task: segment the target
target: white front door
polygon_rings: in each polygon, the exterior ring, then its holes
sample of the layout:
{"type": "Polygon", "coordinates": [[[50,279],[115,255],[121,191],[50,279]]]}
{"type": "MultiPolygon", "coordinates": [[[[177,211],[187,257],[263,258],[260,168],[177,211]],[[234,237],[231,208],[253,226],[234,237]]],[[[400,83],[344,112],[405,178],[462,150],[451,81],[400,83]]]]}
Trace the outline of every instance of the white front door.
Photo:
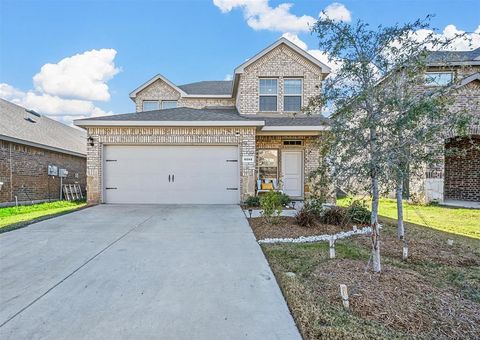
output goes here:
{"type": "Polygon", "coordinates": [[[238,146],[171,146],[139,145],[124,146],[120,145],[107,145],[104,149],[104,169],[103,173],[104,197],[104,203],[146,203],[169,204],[239,204],[239,177],[238,146]]]}
{"type": "Polygon", "coordinates": [[[303,177],[303,152],[300,150],[295,150],[293,151],[282,151],[281,156],[283,189],[284,193],[290,196],[295,197],[302,197],[303,177]]]}

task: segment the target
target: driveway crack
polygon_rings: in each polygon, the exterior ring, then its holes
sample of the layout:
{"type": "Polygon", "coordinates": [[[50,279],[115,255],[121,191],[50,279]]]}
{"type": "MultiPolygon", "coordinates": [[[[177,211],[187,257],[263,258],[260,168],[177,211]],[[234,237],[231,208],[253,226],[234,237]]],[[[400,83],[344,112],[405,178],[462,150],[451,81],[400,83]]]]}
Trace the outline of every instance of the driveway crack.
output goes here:
{"type": "Polygon", "coordinates": [[[0,328],[2,327],[26,310],[38,301],[73,275],[89,263],[115,244],[132,232],[142,225],[150,220],[154,216],[152,215],[136,225],[132,228],[117,238],[102,249],[79,266],[69,274],[62,279],[38,297],[17,312],[1,324],[0,323],[0,328]]]}

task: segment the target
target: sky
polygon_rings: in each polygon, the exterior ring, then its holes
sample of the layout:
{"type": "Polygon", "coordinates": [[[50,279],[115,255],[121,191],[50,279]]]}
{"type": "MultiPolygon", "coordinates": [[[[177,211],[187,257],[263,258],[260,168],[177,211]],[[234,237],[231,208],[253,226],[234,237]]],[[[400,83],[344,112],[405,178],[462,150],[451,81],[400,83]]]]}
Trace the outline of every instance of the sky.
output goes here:
{"type": "Polygon", "coordinates": [[[318,49],[315,36],[310,33],[309,25],[317,19],[322,11],[335,20],[350,22],[360,19],[372,25],[390,25],[407,22],[433,14],[432,27],[441,34],[448,35],[458,31],[473,32],[474,46],[458,45],[459,49],[480,47],[480,0],[377,0],[335,1],[213,0],[179,1],[143,0],[76,1],[72,0],[49,1],[0,0],[0,97],[69,124],[75,119],[108,114],[135,112],[134,104],[129,97],[130,92],[159,73],[177,85],[204,80],[222,80],[231,78],[234,68],[279,38],[285,36],[323,61],[326,57],[318,49]]]}

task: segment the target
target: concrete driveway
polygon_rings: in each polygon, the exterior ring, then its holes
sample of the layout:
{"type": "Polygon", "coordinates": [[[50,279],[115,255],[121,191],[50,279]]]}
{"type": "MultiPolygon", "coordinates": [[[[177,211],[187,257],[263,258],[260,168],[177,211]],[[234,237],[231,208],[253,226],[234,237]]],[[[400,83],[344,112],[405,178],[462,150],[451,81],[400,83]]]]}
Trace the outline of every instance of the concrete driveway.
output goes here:
{"type": "Polygon", "coordinates": [[[299,334],[275,279],[256,241],[239,206],[172,206],[138,205],[101,205],[31,225],[27,228],[0,234],[0,328],[0,338],[5,339],[300,339],[299,334]]]}

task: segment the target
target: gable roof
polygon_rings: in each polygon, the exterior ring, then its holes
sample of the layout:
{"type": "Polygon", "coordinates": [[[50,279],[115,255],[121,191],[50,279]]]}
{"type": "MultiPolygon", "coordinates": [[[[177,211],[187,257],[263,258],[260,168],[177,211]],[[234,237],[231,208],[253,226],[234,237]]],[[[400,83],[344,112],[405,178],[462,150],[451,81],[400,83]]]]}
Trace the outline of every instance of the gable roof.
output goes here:
{"type": "Polygon", "coordinates": [[[438,65],[451,64],[455,65],[457,64],[480,65],[480,48],[470,51],[435,51],[430,54],[427,58],[427,64],[433,66],[438,65]]]}
{"type": "Polygon", "coordinates": [[[22,144],[28,145],[83,157],[86,157],[86,132],[66,125],[42,115],[35,114],[30,113],[24,108],[8,101],[0,99],[0,139],[22,144]],[[27,120],[28,116],[32,120],[27,120]]]}
{"type": "Polygon", "coordinates": [[[173,83],[161,74],[157,74],[149,80],[132,91],[129,95],[131,99],[134,99],[138,93],[153,83],[160,79],[166,83],[171,87],[176,90],[182,95],[187,95],[187,93],[173,83]]]}
{"type": "Polygon", "coordinates": [[[185,92],[190,95],[224,95],[231,96],[232,93],[233,81],[230,80],[226,81],[203,81],[186,84],[177,86],[185,92]]]}
{"type": "Polygon", "coordinates": [[[308,127],[307,131],[318,131],[328,129],[330,120],[320,115],[306,115],[300,114],[294,117],[288,116],[277,117],[273,116],[249,115],[240,115],[235,107],[216,107],[198,109],[183,107],[176,108],[142,112],[131,113],[75,120],[74,124],[78,126],[112,126],[116,125],[127,126],[252,126],[263,127],[262,130],[279,130],[292,131],[304,129],[308,127]]]}
{"type": "Polygon", "coordinates": [[[317,59],[310,54],[287,39],[283,37],[278,40],[239,66],[235,70],[235,81],[201,81],[177,86],[172,82],[162,75],[158,74],[143,84],[138,87],[130,93],[130,97],[133,101],[138,93],[159,79],[163,81],[171,87],[180,93],[181,97],[188,97],[199,98],[203,97],[208,98],[231,98],[235,89],[235,84],[237,80],[237,74],[243,73],[245,68],[281,44],[285,44],[292,49],[320,68],[324,74],[328,74],[332,70],[328,66],[317,59]]]}
{"type": "Polygon", "coordinates": [[[277,47],[283,44],[287,45],[289,47],[301,55],[314,64],[321,68],[322,73],[330,73],[331,71],[330,67],[320,61],[314,57],[309,53],[287,39],[283,37],[272,44],[258,53],[254,56],[246,61],[235,69],[235,74],[243,73],[245,68],[253,63],[277,47]]]}
{"type": "Polygon", "coordinates": [[[480,72],[478,72],[473,74],[472,74],[464,78],[456,85],[455,84],[455,88],[458,88],[466,85],[474,81],[480,81],[480,72]]]}

